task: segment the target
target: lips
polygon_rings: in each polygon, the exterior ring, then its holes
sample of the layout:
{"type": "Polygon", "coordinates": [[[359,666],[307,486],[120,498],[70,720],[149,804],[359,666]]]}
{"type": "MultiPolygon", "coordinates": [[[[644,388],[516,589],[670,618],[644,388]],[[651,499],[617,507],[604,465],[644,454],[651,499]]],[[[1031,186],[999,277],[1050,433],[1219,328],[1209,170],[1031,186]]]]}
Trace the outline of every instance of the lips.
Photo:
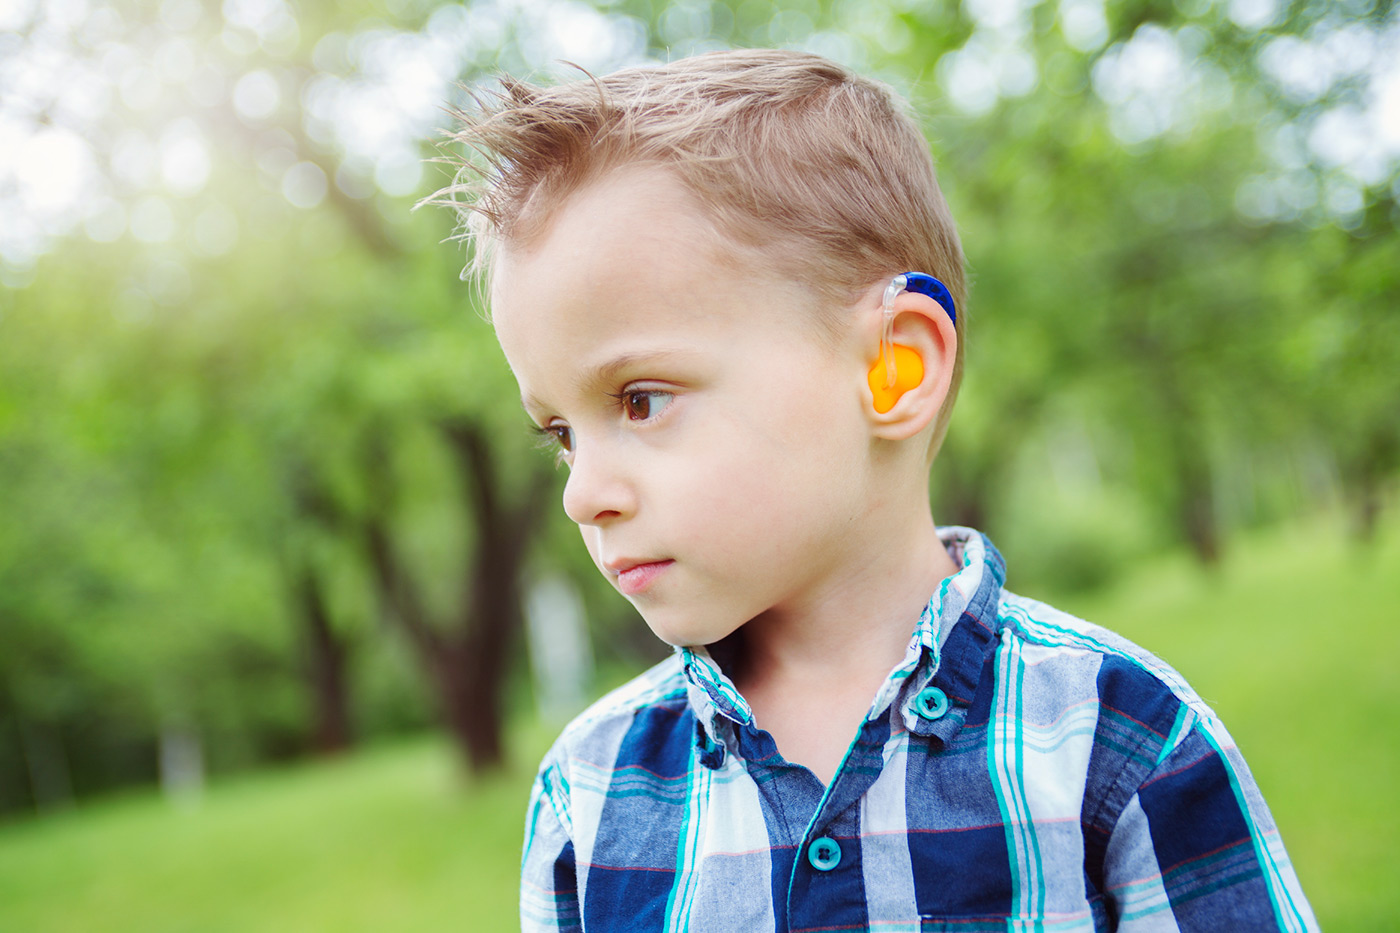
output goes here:
{"type": "Polygon", "coordinates": [[[673,564],[674,560],[643,561],[628,559],[605,563],[604,568],[616,578],[618,589],[626,596],[636,595],[646,589],[673,564]]]}

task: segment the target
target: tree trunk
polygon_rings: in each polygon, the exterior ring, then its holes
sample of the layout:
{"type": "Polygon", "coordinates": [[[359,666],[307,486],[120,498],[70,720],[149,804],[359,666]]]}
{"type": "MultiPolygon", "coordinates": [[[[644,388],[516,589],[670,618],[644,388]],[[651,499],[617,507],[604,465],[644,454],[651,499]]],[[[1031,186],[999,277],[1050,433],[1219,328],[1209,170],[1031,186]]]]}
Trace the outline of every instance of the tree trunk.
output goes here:
{"type": "Polygon", "coordinates": [[[1373,425],[1365,444],[1356,455],[1343,465],[1343,475],[1350,497],[1354,502],[1353,534],[1358,543],[1369,544],[1373,542],[1383,507],[1385,479],[1400,458],[1400,442],[1395,431],[1388,425],[1384,426],[1373,425]]]}
{"type": "Polygon", "coordinates": [[[990,533],[987,523],[988,513],[987,504],[992,495],[994,482],[991,472],[980,469],[977,464],[980,459],[964,448],[951,448],[945,444],[945,449],[940,452],[933,474],[938,490],[937,498],[939,503],[936,519],[946,525],[959,525],[973,528],[990,533]]]}
{"type": "Polygon", "coordinates": [[[1173,457],[1177,484],[1177,503],[1178,523],[1182,533],[1200,562],[1208,567],[1218,565],[1221,555],[1221,546],[1212,473],[1199,447],[1183,438],[1177,438],[1173,457]]]}
{"type": "Polygon", "coordinates": [[[1381,494],[1379,482],[1373,477],[1367,477],[1356,493],[1357,500],[1354,524],[1354,537],[1360,543],[1369,545],[1373,543],[1381,511],[1381,494]]]}
{"type": "Polygon", "coordinates": [[[159,740],[159,772],[161,788],[167,799],[179,806],[190,806],[198,804],[202,796],[205,782],[205,767],[202,742],[197,731],[179,718],[173,717],[161,724],[159,740]]]}
{"type": "Polygon", "coordinates": [[[1222,555],[1222,543],[1219,526],[1214,475],[1202,437],[1202,421],[1196,406],[1191,403],[1177,368],[1160,353],[1152,352],[1147,358],[1157,371],[1158,401],[1174,490],[1175,525],[1201,564],[1207,567],[1217,567],[1222,555]]]}
{"type": "MultiPolygon", "coordinates": [[[[310,697],[312,750],[323,755],[344,752],[352,743],[350,688],[347,672],[349,641],[337,633],[308,537],[283,533],[277,543],[290,609],[303,651],[302,671],[310,697]]],[[[322,529],[333,534],[344,534],[348,526],[347,515],[306,460],[293,455],[284,467],[285,484],[299,522],[311,529],[322,529]]]]}
{"type": "Polygon", "coordinates": [[[403,564],[387,527],[396,490],[387,465],[387,439],[372,435],[365,451],[374,506],[363,524],[376,588],[387,615],[405,632],[432,687],[441,716],[470,769],[480,772],[500,767],[504,760],[503,719],[510,650],[522,625],[519,583],[525,551],[540,514],[551,476],[541,470],[517,505],[508,504],[489,445],[477,425],[461,419],[439,426],[461,466],[464,521],[474,527],[475,548],[462,576],[464,589],[453,619],[436,622],[430,619],[420,590],[403,564]]]}
{"type": "Polygon", "coordinates": [[[483,672],[479,663],[471,664],[470,651],[459,650],[446,653],[437,668],[436,684],[445,721],[468,768],[479,773],[500,767],[505,759],[501,702],[504,665],[498,665],[496,672],[483,672]]]}
{"type": "Polygon", "coordinates": [[[343,752],[352,745],[352,735],[349,693],[346,673],[348,649],[345,641],[337,636],[333,628],[319,577],[308,561],[302,561],[296,587],[306,653],[306,668],[313,706],[312,747],[319,753],[327,755],[343,752]]]}
{"type": "Polygon", "coordinates": [[[504,698],[511,652],[523,627],[520,585],[521,573],[530,538],[541,515],[550,478],[544,471],[537,472],[518,503],[507,503],[490,446],[478,426],[463,419],[440,425],[461,466],[465,511],[476,522],[477,540],[473,566],[464,578],[471,581],[470,589],[462,595],[463,615],[457,628],[461,650],[454,674],[463,682],[446,697],[464,705],[458,734],[470,763],[477,769],[495,768],[503,763],[504,698]]]}
{"type": "Polygon", "coordinates": [[[70,767],[59,730],[41,723],[27,721],[22,717],[17,717],[18,733],[29,779],[32,798],[36,809],[41,812],[69,808],[73,803],[73,790],[70,767]]]}

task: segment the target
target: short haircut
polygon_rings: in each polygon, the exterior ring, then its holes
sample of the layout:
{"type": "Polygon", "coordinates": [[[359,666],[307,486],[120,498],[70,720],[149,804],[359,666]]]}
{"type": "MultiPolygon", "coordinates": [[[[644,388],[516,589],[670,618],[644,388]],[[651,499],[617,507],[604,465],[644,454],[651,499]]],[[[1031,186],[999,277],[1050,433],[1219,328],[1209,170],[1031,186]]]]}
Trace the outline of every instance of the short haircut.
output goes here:
{"type": "Polygon", "coordinates": [[[957,305],[958,353],[949,393],[936,421],[930,453],[940,446],[962,375],[966,288],[962,248],[947,204],[938,186],[927,142],[893,90],[817,55],[780,50],[735,50],[703,54],[664,65],[627,68],[606,76],[541,87],[503,76],[498,94],[475,96],[475,109],[454,112],[461,126],[450,138],[465,146],[468,156],[448,155],[458,169],[455,182],[423,200],[457,207],[465,220],[462,236],[474,242],[476,271],[490,271],[490,257],[500,240],[524,245],[541,234],[569,195],[614,169],[635,164],[659,165],[674,173],[733,244],[729,253],[742,264],[783,273],[812,287],[830,311],[843,310],[872,285],[904,271],[924,271],[944,281],[957,305]]]}

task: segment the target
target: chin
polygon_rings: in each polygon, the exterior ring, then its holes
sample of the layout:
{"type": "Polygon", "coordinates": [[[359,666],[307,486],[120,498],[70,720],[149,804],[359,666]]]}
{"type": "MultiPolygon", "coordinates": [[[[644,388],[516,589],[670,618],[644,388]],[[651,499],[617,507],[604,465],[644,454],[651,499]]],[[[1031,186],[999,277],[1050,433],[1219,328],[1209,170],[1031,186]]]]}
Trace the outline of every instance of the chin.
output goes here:
{"type": "Polygon", "coordinates": [[[709,645],[721,640],[738,628],[738,624],[731,625],[717,624],[710,620],[649,619],[644,613],[643,617],[651,631],[662,641],[674,647],[699,647],[709,645]]]}

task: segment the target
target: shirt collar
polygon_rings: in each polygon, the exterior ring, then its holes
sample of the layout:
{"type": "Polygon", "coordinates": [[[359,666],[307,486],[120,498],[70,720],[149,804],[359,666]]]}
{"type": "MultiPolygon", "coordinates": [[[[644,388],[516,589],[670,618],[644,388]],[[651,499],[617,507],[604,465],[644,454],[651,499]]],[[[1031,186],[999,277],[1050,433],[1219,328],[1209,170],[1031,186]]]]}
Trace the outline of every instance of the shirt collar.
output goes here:
{"type": "MultiPolygon", "coordinates": [[[[940,539],[960,569],[942,581],[915,625],[904,656],[879,689],[867,714],[867,721],[878,719],[896,704],[906,729],[917,734],[935,736],[947,742],[960,726],[975,693],[985,657],[997,636],[997,610],[1005,577],[1005,561],[987,536],[971,528],[952,526],[937,529],[940,539]],[[919,715],[914,706],[915,696],[930,685],[940,687],[951,701],[948,714],[934,721],[919,715]]],[[[696,739],[710,758],[725,745],[723,720],[743,727],[753,722],[752,710],[714,657],[715,652],[723,657],[724,643],[711,647],[678,647],[685,673],[689,702],[699,722],[696,739]]]]}
{"type": "Polygon", "coordinates": [[[893,692],[879,711],[894,705],[905,729],[913,733],[936,738],[947,744],[962,725],[982,677],[985,662],[999,636],[999,607],[1006,574],[1004,558],[984,534],[969,528],[953,526],[939,529],[940,538],[961,569],[943,580],[929,604],[901,668],[907,672],[897,686],[887,683],[886,689],[893,692]],[[917,698],[921,692],[931,687],[941,690],[948,700],[947,713],[932,720],[918,710],[917,698]]]}

